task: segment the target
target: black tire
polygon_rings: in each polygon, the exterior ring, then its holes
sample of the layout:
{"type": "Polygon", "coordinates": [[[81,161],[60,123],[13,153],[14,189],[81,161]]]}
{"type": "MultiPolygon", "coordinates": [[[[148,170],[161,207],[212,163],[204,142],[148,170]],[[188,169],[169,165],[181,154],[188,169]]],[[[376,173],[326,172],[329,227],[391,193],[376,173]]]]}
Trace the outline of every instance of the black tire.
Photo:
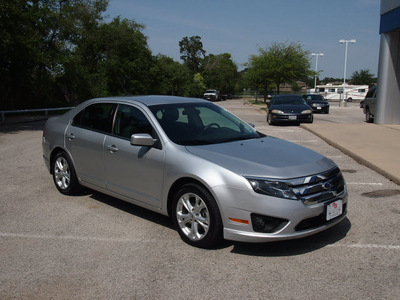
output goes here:
{"type": "Polygon", "coordinates": [[[372,123],[373,119],[369,109],[367,106],[366,110],[365,119],[366,117],[366,122],[368,123],[372,123]]]}
{"type": "Polygon", "coordinates": [[[267,122],[269,125],[273,125],[274,124],[271,120],[270,118],[270,114],[268,112],[267,115],[267,122]]]}
{"type": "Polygon", "coordinates": [[[63,194],[68,195],[74,195],[80,191],[80,185],[78,181],[74,167],[68,155],[64,152],[58,152],[55,156],[53,160],[52,167],[53,180],[57,189],[63,194]]]}
{"type": "Polygon", "coordinates": [[[172,203],[172,211],[171,213],[174,225],[183,241],[190,245],[201,248],[211,248],[216,246],[223,241],[223,226],[219,209],[212,195],[204,188],[196,184],[185,184],[176,194],[172,203]]]}

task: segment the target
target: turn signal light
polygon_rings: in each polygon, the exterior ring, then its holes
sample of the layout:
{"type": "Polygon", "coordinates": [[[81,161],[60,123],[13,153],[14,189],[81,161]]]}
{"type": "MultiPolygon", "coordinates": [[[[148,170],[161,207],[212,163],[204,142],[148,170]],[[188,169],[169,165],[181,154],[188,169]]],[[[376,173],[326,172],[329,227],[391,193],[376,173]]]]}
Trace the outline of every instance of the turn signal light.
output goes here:
{"type": "Polygon", "coordinates": [[[243,224],[247,224],[248,226],[249,222],[248,220],[237,219],[235,218],[229,218],[229,220],[233,222],[237,222],[243,224]]]}

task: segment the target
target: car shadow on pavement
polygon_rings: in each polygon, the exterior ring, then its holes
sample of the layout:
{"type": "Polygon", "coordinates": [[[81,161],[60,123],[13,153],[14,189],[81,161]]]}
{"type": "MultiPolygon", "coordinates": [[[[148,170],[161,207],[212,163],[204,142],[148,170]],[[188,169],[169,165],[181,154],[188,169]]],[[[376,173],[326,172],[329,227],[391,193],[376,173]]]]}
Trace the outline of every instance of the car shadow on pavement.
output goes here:
{"type": "MultiPolygon", "coordinates": [[[[312,252],[325,247],[336,243],[345,238],[351,227],[351,221],[346,217],[342,222],[320,233],[304,238],[285,241],[281,241],[264,243],[244,243],[225,240],[222,244],[210,250],[219,250],[232,247],[231,253],[244,255],[255,256],[273,257],[294,256],[312,252]]],[[[78,196],[86,195],[95,200],[138,217],[173,230],[175,230],[171,219],[168,217],[136,205],[90,189],[85,187],[78,196]]]]}
{"type": "Polygon", "coordinates": [[[90,198],[108,205],[120,210],[138,217],[160,225],[170,229],[174,229],[173,224],[169,217],[152,211],[133,204],[105,194],[88,189],[86,189],[82,192],[90,196],[90,198]]]}
{"type": "Polygon", "coordinates": [[[233,242],[233,248],[231,252],[238,254],[256,256],[274,257],[291,256],[299,255],[317,250],[336,243],[345,238],[351,227],[351,222],[347,217],[338,224],[324,231],[317,234],[299,239],[256,244],[250,243],[233,242]]]}

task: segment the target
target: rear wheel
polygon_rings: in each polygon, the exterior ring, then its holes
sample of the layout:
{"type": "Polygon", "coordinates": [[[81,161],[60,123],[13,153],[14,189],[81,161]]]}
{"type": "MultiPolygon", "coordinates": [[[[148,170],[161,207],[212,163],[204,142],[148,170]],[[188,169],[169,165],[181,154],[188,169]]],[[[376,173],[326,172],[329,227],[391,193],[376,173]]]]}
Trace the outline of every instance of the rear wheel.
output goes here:
{"type": "Polygon", "coordinates": [[[173,206],[172,216],[175,227],[183,240],[190,245],[202,248],[210,248],[219,244],[223,240],[222,235],[222,221],[218,207],[212,195],[204,188],[196,184],[186,184],[178,191],[173,200],[173,206]]]}
{"type": "Polygon", "coordinates": [[[373,120],[373,118],[368,107],[366,109],[366,115],[365,113],[366,121],[367,123],[371,123],[373,120]]]}
{"type": "Polygon", "coordinates": [[[58,190],[62,193],[67,195],[71,195],[76,193],[79,191],[80,187],[75,171],[74,167],[68,155],[64,152],[60,152],[56,154],[56,155],[53,161],[52,169],[53,177],[54,182],[58,190]]]}

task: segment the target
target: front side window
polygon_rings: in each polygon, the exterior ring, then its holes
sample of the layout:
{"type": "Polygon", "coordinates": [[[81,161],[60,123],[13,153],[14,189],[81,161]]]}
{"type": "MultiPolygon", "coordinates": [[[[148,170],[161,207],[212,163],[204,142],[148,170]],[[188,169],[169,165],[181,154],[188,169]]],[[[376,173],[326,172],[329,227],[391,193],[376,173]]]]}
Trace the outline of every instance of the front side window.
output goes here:
{"type": "Polygon", "coordinates": [[[210,103],[187,103],[183,104],[171,104],[150,106],[150,109],[157,119],[165,132],[173,142],[182,145],[202,145],[228,142],[230,141],[257,138],[262,137],[253,128],[222,108],[210,103]]]}
{"type": "Polygon", "coordinates": [[[89,129],[96,131],[109,133],[111,132],[112,118],[115,105],[110,103],[97,103],[88,106],[82,111],[77,115],[73,118],[72,125],[89,129]]]}
{"type": "Polygon", "coordinates": [[[118,107],[116,116],[113,130],[113,134],[117,136],[130,139],[131,135],[139,133],[143,133],[152,134],[153,129],[149,121],[145,115],[138,108],[128,105],[120,104],[118,107]]]}

